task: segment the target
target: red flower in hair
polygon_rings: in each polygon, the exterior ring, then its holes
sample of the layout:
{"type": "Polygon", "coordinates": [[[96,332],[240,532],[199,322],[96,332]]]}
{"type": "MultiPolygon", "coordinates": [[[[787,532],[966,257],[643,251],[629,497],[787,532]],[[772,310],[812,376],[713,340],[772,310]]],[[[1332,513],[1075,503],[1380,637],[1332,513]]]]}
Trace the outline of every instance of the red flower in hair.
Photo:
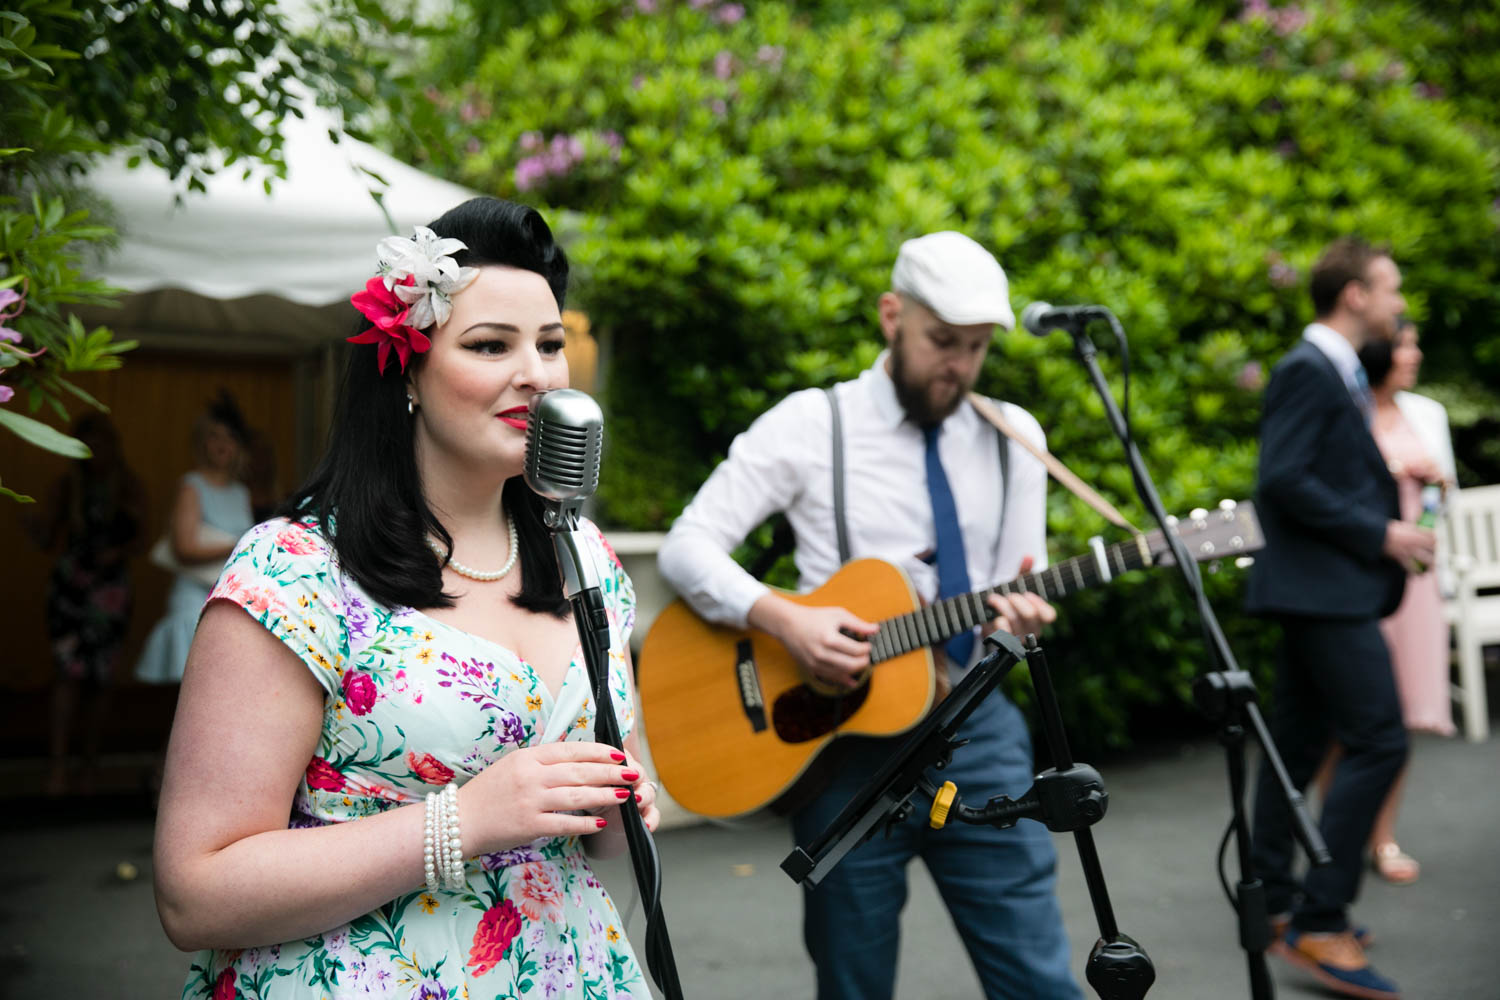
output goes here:
{"type": "MultiPolygon", "coordinates": [[[[346,339],[351,343],[378,343],[378,368],[383,374],[391,351],[394,347],[403,372],[412,353],[423,353],[431,347],[430,339],[420,331],[407,324],[411,307],[399,298],[393,290],[386,287],[384,278],[376,275],[367,282],[364,290],[351,296],[351,303],[375,325],[358,335],[346,339]]],[[[410,286],[415,284],[415,277],[409,274],[397,284],[410,286]]]]}

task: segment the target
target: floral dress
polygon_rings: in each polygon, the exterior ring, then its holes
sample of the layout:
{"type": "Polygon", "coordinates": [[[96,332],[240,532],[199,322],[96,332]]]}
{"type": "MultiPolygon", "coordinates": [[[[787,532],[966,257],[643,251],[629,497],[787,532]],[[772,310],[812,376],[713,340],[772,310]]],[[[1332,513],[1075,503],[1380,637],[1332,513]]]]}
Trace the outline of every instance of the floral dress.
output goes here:
{"type": "MultiPolygon", "coordinates": [[[[512,750],[558,739],[592,739],[594,710],[581,650],[576,652],[556,699],[528,664],[509,649],[407,608],[383,608],[339,571],[334,553],[314,520],[262,522],[241,540],[211,596],[236,602],[299,656],[326,691],[321,739],[294,798],[290,828],[345,822],[412,802],[452,780],[460,785],[512,750]]],[[[433,1000],[497,998],[647,998],[650,994],[624,933],[621,917],[583,856],[580,838],[544,838],[519,848],[468,860],[464,892],[414,890],[349,923],[304,940],[243,950],[199,952],[184,990],[184,1000],[381,997],[433,1000]]],[[[597,528],[585,520],[582,531],[598,568],[610,623],[609,685],[622,733],[634,722],[624,652],[634,618],[634,593],[628,578],[597,528]]]]}

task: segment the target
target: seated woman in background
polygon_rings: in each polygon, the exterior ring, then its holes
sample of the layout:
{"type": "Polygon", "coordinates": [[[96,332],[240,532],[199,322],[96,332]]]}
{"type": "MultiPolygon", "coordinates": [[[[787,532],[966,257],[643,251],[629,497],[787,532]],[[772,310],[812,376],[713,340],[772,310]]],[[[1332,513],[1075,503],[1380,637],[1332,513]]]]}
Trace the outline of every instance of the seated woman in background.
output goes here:
{"type": "MultiPolygon", "coordinates": [[[[490,197],[460,204],[411,238],[382,240],[380,272],[353,301],[374,326],[353,338],[326,456],[280,517],[260,524],[240,543],[212,594],[190,654],[171,742],[155,842],[157,906],[169,938],[183,950],[199,950],[183,995],[190,1000],[233,995],[311,998],[393,995],[427,998],[650,997],[618,912],[583,856],[623,848],[619,805],[634,796],[650,829],[657,824],[654,786],[644,781],[631,733],[625,754],[593,740],[595,704],[540,500],[524,483],[527,411],[535,394],[569,384],[560,311],[568,277],[567,259],[536,211],[490,197]]],[[[622,733],[630,733],[634,705],[627,644],[635,613],[631,583],[595,526],[581,526],[602,583],[610,626],[609,688],[622,733]]]]}

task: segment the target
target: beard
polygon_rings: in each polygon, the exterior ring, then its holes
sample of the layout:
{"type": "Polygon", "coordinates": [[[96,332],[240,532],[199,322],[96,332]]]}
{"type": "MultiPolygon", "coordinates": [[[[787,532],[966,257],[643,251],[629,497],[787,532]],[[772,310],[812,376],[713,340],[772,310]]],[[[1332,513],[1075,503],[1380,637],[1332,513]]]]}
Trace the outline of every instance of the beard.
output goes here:
{"type": "Polygon", "coordinates": [[[907,368],[904,357],[904,330],[898,326],[891,347],[891,376],[898,401],[909,418],[921,428],[937,427],[958,408],[965,395],[964,386],[952,391],[950,383],[930,380],[925,383],[919,382],[907,368]]]}

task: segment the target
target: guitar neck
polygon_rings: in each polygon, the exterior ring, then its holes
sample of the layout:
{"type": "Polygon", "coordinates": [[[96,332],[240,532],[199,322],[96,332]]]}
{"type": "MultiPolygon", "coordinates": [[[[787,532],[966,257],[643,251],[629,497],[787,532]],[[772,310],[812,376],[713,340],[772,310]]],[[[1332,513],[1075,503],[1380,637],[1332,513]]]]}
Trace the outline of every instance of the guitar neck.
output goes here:
{"type": "Polygon", "coordinates": [[[984,600],[991,594],[1009,595],[1031,593],[1052,600],[1107,582],[1119,574],[1152,565],[1150,548],[1142,535],[1130,540],[1099,547],[1093,552],[1063,560],[1046,568],[985,589],[940,600],[914,611],[882,621],[871,643],[871,662],[876,663],[903,655],[923,647],[936,645],[995,617],[997,613],[984,600]]]}

